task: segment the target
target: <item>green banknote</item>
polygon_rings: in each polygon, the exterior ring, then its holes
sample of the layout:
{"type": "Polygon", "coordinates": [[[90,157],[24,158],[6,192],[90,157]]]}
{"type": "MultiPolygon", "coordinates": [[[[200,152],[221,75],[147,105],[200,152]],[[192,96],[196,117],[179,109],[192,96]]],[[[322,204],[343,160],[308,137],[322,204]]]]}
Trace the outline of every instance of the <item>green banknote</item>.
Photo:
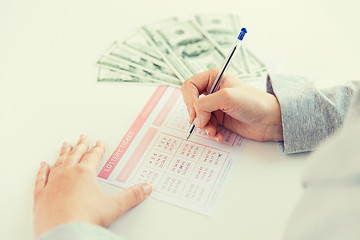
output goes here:
{"type": "Polygon", "coordinates": [[[139,67],[149,71],[154,71],[164,75],[164,76],[174,80],[174,81],[178,81],[175,76],[170,69],[166,66],[159,65],[156,63],[152,62],[148,59],[138,55],[134,54],[126,48],[125,48],[123,44],[118,44],[120,43],[115,42],[105,53],[104,55],[114,59],[117,60],[122,60],[131,64],[133,64],[139,67]]]}
{"type": "MultiPolygon", "coordinates": [[[[223,53],[227,53],[231,48],[235,38],[239,33],[241,28],[239,19],[237,15],[229,14],[204,14],[200,15],[195,15],[195,19],[198,24],[204,29],[209,36],[208,38],[213,39],[220,47],[223,53]]],[[[231,63],[235,65],[246,72],[248,74],[239,75],[239,77],[256,77],[261,75],[267,71],[266,65],[258,58],[247,48],[245,47],[243,42],[239,50],[239,54],[235,56],[233,62],[231,63]]]]}
{"type": "MultiPolygon", "coordinates": [[[[182,82],[186,80],[195,74],[209,69],[215,66],[221,66],[228,53],[231,49],[235,39],[241,28],[239,19],[237,15],[229,14],[202,14],[193,16],[190,20],[181,21],[176,17],[166,19],[140,27],[139,30],[124,40],[113,43],[98,61],[99,69],[97,81],[102,82],[114,82],[144,84],[163,84],[177,86],[181,86],[182,82]]],[[[229,70],[240,78],[251,80],[252,78],[261,76],[267,72],[267,67],[256,55],[242,44],[238,53],[233,60],[229,70]]]]}
{"type": "MultiPolygon", "coordinates": [[[[178,21],[172,24],[161,26],[154,24],[145,26],[142,28],[144,32],[153,43],[153,46],[157,48],[159,52],[162,52],[164,60],[170,65],[171,65],[176,75],[183,81],[200,72],[205,71],[215,66],[221,66],[226,56],[224,54],[214,42],[208,39],[198,25],[191,20],[185,21],[178,21]]],[[[242,74],[241,70],[231,65],[229,70],[238,75],[242,74]]]]}
{"type": "Polygon", "coordinates": [[[133,84],[133,83],[138,84],[158,84],[160,83],[151,79],[143,78],[136,76],[131,75],[127,73],[118,72],[107,68],[102,68],[101,66],[98,70],[98,74],[97,79],[98,82],[117,82],[133,84]]]}
{"type": "Polygon", "coordinates": [[[153,48],[140,31],[138,31],[132,35],[128,38],[123,41],[122,44],[123,48],[124,48],[136,55],[147,59],[154,63],[162,66],[167,67],[167,65],[157,51],[153,48]]]}
{"type": "Polygon", "coordinates": [[[173,79],[160,74],[156,72],[146,70],[135,65],[121,60],[114,60],[114,59],[107,56],[103,56],[98,60],[97,64],[100,66],[114,70],[123,73],[127,73],[137,77],[150,79],[159,83],[162,84],[176,85],[177,87],[180,83],[181,84],[179,80],[175,78],[173,79]]]}
{"type": "Polygon", "coordinates": [[[182,63],[177,60],[169,51],[166,46],[157,32],[157,30],[166,27],[171,26],[179,22],[178,18],[171,18],[160,21],[144,26],[142,26],[140,30],[144,37],[150,44],[158,53],[161,57],[167,64],[175,74],[182,82],[188,79],[183,76],[191,74],[182,63]]]}

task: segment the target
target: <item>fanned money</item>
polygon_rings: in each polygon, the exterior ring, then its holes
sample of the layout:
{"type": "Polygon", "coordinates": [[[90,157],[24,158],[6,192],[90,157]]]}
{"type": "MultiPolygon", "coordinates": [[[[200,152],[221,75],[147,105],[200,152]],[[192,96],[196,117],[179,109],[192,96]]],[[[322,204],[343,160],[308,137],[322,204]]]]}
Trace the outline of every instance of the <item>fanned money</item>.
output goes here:
{"type": "MultiPolygon", "coordinates": [[[[240,26],[239,20],[236,16],[231,14],[221,15],[211,15],[207,14],[205,15],[195,15],[195,20],[206,32],[219,46],[222,52],[226,54],[231,48],[234,41],[234,36],[236,36],[237,32],[241,27],[240,26]]],[[[248,65],[248,56],[246,50],[244,50],[244,44],[243,42],[241,46],[240,44],[239,54],[234,57],[232,64],[237,66],[244,71],[249,74],[250,73],[250,69],[248,65]]]]}
{"type": "MultiPolygon", "coordinates": [[[[230,14],[204,14],[200,15],[196,15],[188,19],[170,18],[140,27],[138,31],[122,41],[115,41],[104,53],[97,62],[99,68],[97,82],[113,82],[129,84],[145,84],[181,86],[182,82],[194,75],[200,72],[205,71],[215,66],[221,66],[236,37],[241,28],[238,16],[230,14]]],[[[240,78],[250,81],[267,73],[266,65],[252,52],[246,47],[243,44],[229,69],[229,70],[240,78]]]]}
{"type": "Polygon", "coordinates": [[[118,72],[107,68],[100,67],[98,71],[98,76],[97,78],[98,82],[116,82],[134,84],[132,83],[139,84],[137,83],[146,84],[158,84],[158,82],[151,80],[153,79],[147,78],[143,78],[135,76],[125,73],[118,72]]]}
{"type": "MultiPolygon", "coordinates": [[[[237,16],[230,14],[222,15],[196,15],[195,18],[197,22],[210,36],[209,38],[214,40],[219,46],[223,53],[226,54],[232,46],[234,39],[237,33],[240,28],[239,20],[237,16]]],[[[265,64],[251,52],[245,46],[243,42],[240,48],[239,54],[234,57],[233,64],[241,69],[245,70],[247,74],[239,75],[240,78],[245,78],[258,77],[266,73],[267,69],[265,64]]]]}

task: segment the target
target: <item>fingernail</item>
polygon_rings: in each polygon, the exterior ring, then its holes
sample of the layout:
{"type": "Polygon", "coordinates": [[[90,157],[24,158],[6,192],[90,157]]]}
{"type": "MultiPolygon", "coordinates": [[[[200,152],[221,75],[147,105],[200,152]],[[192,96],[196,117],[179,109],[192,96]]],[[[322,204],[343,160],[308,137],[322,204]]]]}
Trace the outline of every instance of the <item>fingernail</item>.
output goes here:
{"type": "Polygon", "coordinates": [[[194,122],[195,126],[199,128],[200,124],[201,123],[199,118],[195,118],[193,124],[194,122]]]}
{"type": "Polygon", "coordinates": [[[65,142],[63,142],[62,147],[62,148],[66,148],[69,147],[69,143],[65,142]]]}
{"type": "Polygon", "coordinates": [[[47,163],[43,161],[42,161],[40,164],[40,166],[43,166],[47,163]]]}
{"type": "Polygon", "coordinates": [[[192,108],[188,108],[188,112],[190,117],[194,117],[194,109],[192,108]]]}
{"type": "Polygon", "coordinates": [[[152,191],[152,186],[150,184],[146,183],[145,182],[142,186],[146,196],[149,196],[152,191]]]}
{"type": "Polygon", "coordinates": [[[210,130],[206,129],[204,130],[207,135],[209,135],[209,131],[210,130]]]}
{"type": "Polygon", "coordinates": [[[215,141],[218,142],[219,142],[219,138],[217,137],[215,137],[215,141]]]}
{"type": "Polygon", "coordinates": [[[191,108],[188,107],[187,110],[189,115],[191,116],[191,108]]]}
{"type": "Polygon", "coordinates": [[[83,140],[87,138],[87,136],[83,134],[81,134],[80,137],[81,140],[83,140]]]}

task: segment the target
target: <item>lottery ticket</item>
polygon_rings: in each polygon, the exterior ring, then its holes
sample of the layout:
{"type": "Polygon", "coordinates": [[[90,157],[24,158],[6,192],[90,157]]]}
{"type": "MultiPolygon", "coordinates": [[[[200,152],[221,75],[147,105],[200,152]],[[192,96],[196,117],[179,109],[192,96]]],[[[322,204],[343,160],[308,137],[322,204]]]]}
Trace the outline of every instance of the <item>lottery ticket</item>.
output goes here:
{"type": "Polygon", "coordinates": [[[190,139],[186,140],[188,125],[188,114],[182,98],[180,89],[169,86],[159,86],[156,90],[108,160],[103,164],[98,174],[99,179],[122,188],[128,188],[137,183],[146,182],[152,184],[153,190],[151,197],[194,211],[210,216],[214,213],[217,204],[225,186],[235,162],[239,160],[241,156],[242,147],[245,141],[242,137],[224,128],[219,128],[224,135],[224,143],[218,143],[210,139],[205,133],[198,129],[193,133],[190,139]]]}

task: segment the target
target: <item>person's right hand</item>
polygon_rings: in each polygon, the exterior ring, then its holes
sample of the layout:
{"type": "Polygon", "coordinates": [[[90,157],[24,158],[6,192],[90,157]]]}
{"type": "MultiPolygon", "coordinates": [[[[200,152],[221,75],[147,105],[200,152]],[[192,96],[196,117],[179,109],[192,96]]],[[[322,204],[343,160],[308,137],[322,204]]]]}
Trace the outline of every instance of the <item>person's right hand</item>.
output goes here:
{"type": "Polygon", "coordinates": [[[219,90],[219,91],[207,96],[218,73],[218,68],[213,68],[209,70],[195,75],[183,83],[182,88],[182,93],[190,118],[189,123],[194,122],[195,126],[205,131],[209,137],[219,142],[223,142],[223,135],[215,128],[218,124],[244,137],[255,140],[262,141],[279,141],[283,140],[282,122],[280,108],[279,104],[275,96],[257,89],[246,84],[230,73],[225,74],[219,90]],[[201,94],[207,95],[199,98],[201,94]]]}
{"type": "Polygon", "coordinates": [[[36,237],[49,230],[67,222],[84,222],[106,227],[113,223],[115,220],[131,208],[146,199],[151,193],[152,189],[151,185],[144,183],[135,185],[121,192],[114,195],[105,195],[101,190],[97,178],[96,170],[105,151],[105,146],[102,141],[98,141],[94,147],[89,150],[89,137],[82,135],[75,147],[66,141],[61,148],[59,156],[52,168],[43,161],[37,175],[34,192],[34,233],[36,237]]]}

